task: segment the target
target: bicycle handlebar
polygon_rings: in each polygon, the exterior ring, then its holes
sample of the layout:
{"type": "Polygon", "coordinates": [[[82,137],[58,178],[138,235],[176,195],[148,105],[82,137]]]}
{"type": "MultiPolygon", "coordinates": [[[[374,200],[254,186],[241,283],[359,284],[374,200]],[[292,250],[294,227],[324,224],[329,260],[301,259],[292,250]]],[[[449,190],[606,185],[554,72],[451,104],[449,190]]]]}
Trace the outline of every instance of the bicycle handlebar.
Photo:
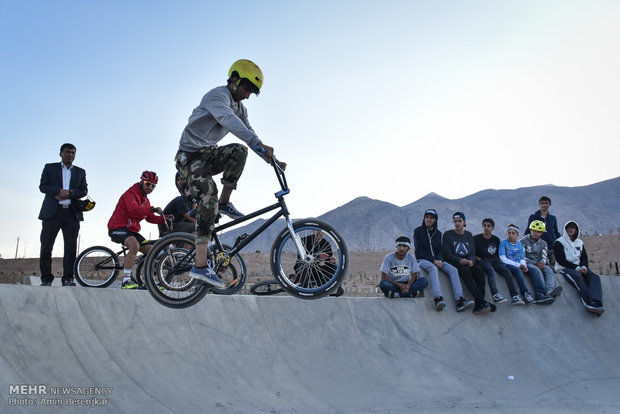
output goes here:
{"type": "MultiPolygon", "coordinates": [[[[273,166],[275,172],[282,190],[274,195],[277,197],[287,194],[290,192],[283,169],[282,169],[279,164],[274,154],[268,162],[273,166]]],[[[256,144],[253,148],[255,152],[262,154],[266,154],[266,150],[256,144]]]]}

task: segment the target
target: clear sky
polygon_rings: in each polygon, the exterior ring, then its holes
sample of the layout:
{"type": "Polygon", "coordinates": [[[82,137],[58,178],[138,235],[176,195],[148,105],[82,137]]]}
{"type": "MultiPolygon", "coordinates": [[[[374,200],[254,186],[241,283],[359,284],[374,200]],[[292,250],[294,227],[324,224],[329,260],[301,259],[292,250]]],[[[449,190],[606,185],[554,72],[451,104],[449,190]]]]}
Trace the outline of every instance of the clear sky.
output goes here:
{"type": "MultiPolygon", "coordinates": [[[[288,163],[288,177],[292,192],[287,199],[293,217],[318,216],[362,195],[404,206],[431,192],[455,199],[483,189],[551,184],[567,186],[584,185],[619,176],[620,97],[620,3],[616,1],[496,1],[244,1],[66,1],[0,0],[0,135],[2,139],[0,198],[0,255],[14,257],[16,240],[20,237],[19,256],[38,257],[41,224],[37,218],[43,197],[37,188],[44,163],[59,161],[59,146],[69,141],[78,147],[75,164],[86,169],[90,194],[98,204],[81,225],[81,249],[97,243],[110,245],[106,225],[119,196],[148,168],[160,174],[160,184],[150,198],[154,205],[163,207],[175,196],[173,158],[189,114],[208,90],[225,83],[230,64],[241,57],[255,61],[266,75],[261,95],[245,102],[252,125],[264,143],[275,147],[277,157],[288,163]]],[[[257,157],[250,155],[245,172],[232,201],[244,213],[274,202],[273,194],[278,188],[271,169],[257,157]]],[[[156,236],[156,226],[145,224],[142,234],[156,236]]],[[[63,254],[60,234],[53,254],[63,254]]],[[[239,141],[230,135],[221,144],[239,141]]]]}

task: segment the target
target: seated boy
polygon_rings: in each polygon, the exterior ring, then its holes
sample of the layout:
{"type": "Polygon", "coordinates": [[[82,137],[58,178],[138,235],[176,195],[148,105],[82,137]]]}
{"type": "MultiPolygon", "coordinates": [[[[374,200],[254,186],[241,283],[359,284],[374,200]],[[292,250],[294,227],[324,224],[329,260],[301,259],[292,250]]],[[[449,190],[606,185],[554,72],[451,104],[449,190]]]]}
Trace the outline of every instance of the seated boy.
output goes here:
{"type": "Polygon", "coordinates": [[[580,296],[582,302],[587,311],[600,315],[604,312],[602,298],[602,289],[600,277],[589,269],[588,264],[588,257],[583,243],[579,238],[579,227],[575,221],[568,221],[564,227],[564,234],[554,242],[554,252],[556,260],[555,269],[564,275],[565,279],[576,288],[580,296]]]}
{"type": "Polygon", "coordinates": [[[518,292],[515,287],[510,270],[500,261],[498,253],[500,242],[499,238],[492,234],[495,224],[494,220],[490,218],[486,218],[482,221],[483,233],[474,236],[474,241],[476,249],[476,260],[481,270],[486,274],[492,296],[495,303],[502,303],[507,301],[499,292],[496,284],[495,275],[496,272],[504,277],[511,297],[511,304],[516,306],[525,304],[520,297],[518,292]]]}
{"type": "Polygon", "coordinates": [[[529,226],[530,233],[520,240],[524,247],[526,264],[529,273],[534,274],[538,274],[538,277],[544,280],[545,288],[545,294],[555,299],[562,293],[562,286],[555,286],[555,274],[552,268],[547,265],[547,257],[548,248],[547,243],[542,237],[546,228],[545,223],[539,220],[534,220],[529,226]]]}
{"type": "Polygon", "coordinates": [[[506,230],[507,238],[500,242],[500,250],[499,254],[500,258],[516,279],[526,304],[534,303],[541,304],[549,304],[553,302],[553,298],[549,297],[544,294],[544,286],[541,277],[537,274],[530,274],[534,287],[536,298],[532,297],[530,292],[525,283],[524,274],[529,274],[529,270],[526,264],[525,258],[524,247],[517,239],[519,233],[517,225],[510,224],[506,230]]]}
{"type": "Polygon", "coordinates": [[[414,229],[413,235],[415,250],[415,255],[417,259],[419,267],[426,271],[429,277],[435,305],[435,309],[439,311],[443,310],[446,305],[443,296],[438,275],[440,271],[449,277],[451,284],[457,312],[462,312],[474,306],[474,302],[466,300],[463,296],[463,290],[457,269],[450,264],[444,261],[442,249],[442,233],[437,226],[438,215],[435,209],[427,209],[424,214],[422,225],[414,229]]]}
{"type": "Polygon", "coordinates": [[[386,297],[394,298],[403,297],[416,297],[419,291],[428,285],[428,280],[424,277],[418,277],[419,268],[415,256],[409,252],[411,245],[411,241],[408,237],[402,236],[396,239],[396,251],[386,255],[381,266],[381,277],[380,288],[386,297]]]}

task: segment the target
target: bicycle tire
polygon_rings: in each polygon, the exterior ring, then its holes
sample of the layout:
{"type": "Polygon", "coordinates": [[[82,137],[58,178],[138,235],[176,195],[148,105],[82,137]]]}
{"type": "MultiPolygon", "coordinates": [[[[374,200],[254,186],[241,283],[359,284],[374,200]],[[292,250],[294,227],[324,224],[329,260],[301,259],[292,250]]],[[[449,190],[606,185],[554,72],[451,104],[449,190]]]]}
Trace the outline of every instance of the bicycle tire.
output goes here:
{"type": "Polygon", "coordinates": [[[145,264],[143,268],[144,280],[147,289],[156,301],[165,306],[178,309],[189,307],[200,301],[209,291],[210,287],[190,277],[189,272],[194,262],[195,250],[194,246],[195,238],[193,234],[179,232],[167,234],[151,247],[145,259],[145,264]]]}
{"type": "Polygon", "coordinates": [[[297,249],[288,228],[283,229],[275,240],[271,249],[270,258],[271,269],[274,276],[285,291],[293,296],[304,299],[317,299],[337,290],[344,280],[348,268],[349,258],[348,249],[346,243],[340,234],[330,225],[321,221],[312,219],[295,221],[292,226],[295,234],[299,237],[306,252],[306,258],[299,258],[297,249]]]}
{"type": "Polygon", "coordinates": [[[250,292],[254,295],[261,296],[265,296],[272,295],[284,292],[284,289],[280,287],[279,282],[275,279],[272,279],[263,281],[253,284],[250,288],[250,292]]]}
{"type": "Polygon", "coordinates": [[[223,251],[219,252],[216,245],[209,246],[209,255],[208,259],[212,261],[213,267],[220,278],[225,284],[226,288],[211,288],[212,292],[217,294],[228,295],[236,294],[242,289],[246,282],[247,273],[244,261],[239,253],[231,257],[227,255],[233,248],[223,243],[223,251]],[[224,265],[227,260],[228,264],[224,265]]]}
{"type": "Polygon", "coordinates": [[[74,274],[75,278],[80,285],[85,287],[106,288],[112,284],[119,274],[120,264],[118,256],[110,249],[104,246],[93,246],[84,250],[76,259],[74,266],[74,274]]]}
{"type": "Polygon", "coordinates": [[[139,262],[133,275],[134,280],[140,285],[144,287],[145,283],[142,277],[142,272],[144,261],[145,260],[143,260],[139,262]]]}

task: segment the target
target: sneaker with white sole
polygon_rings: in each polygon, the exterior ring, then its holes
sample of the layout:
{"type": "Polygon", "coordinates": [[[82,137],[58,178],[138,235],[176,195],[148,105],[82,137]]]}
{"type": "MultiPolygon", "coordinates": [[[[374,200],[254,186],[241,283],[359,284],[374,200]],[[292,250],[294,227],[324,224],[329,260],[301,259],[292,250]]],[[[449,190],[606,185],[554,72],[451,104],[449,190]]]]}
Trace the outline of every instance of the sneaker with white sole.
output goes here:
{"type": "Polygon", "coordinates": [[[225,285],[211,267],[207,266],[200,268],[193,265],[189,273],[189,276],[217,288],[224,288],[225,285]]]}
{"type": "Polygon", "coordinates": [[[441,311],[445,308],[446,304],[443,299],[444,298],[440,296],[435,298],[434,297],[435,309],[437,311],[441,311]]]}
{"type": "Polygon", "coordinates": [[[525,305],[525,303],[521,298],[519,295],[516,295],[512,297],[511,301],[511,305],[516,306],[520,306],[525,305]]]}
{"type": "Polygon", "coordinates": [[[458,312],[462,312],[473,307],[474,307],[474,302],[470,300],[469,301],[465,300],[462,296],[456,302],[456,311],[458,312]]]}
{"type": "Polygon", "coordinates": [[[562,286],[557,286],[545,294],[551,297],[554,299],[555,299],[560,296],[563,290],[562,286]]]}
{"type": "Polygon", "coordinates": [[[593,302],[587,303],[581,297],[581,301],[584,306],[588,312],[596,314],[599,316],[603,313],[604,313],[604,309],[600,306],[597,304],[593,302]]]}
{"type": "Polygon", "coordinates": [[[229,202],[225,204],[219,204],[218,207],[219,212],[228,216],[229,218],[236,219],[244,217],[244,214],[243,214],[237,210],[231,202],[229,202]]]}
{"type": "Polygon", "coordinates": [[[390,298],[400,298],[400,293],[398,292],[393,291],[389,291],[388,296],[390,298]]]}
{"type": "Polygon", "coordinates": [[[526,304],[530,304],[536,302],[529,291],[527,291],[523,294],[524,300],[524,301],[526,304]]]}
{"type": "Polygon", "coordinates": [[[536,296],[535,303],[541,305],[548,305],[553,303],[554,301],[554,299],[552,297],[540,294],[537,294],[536,296]]]}
{"type": "Polygon", "coordinates": [[[498,292],[493,295],[493,299],[494,303],[501,304],[499,303],[504,303],[508,300],[505,298],[498,292]]]}
{"type": "Polygon", "coordinates": [[[491,307],[489,303],[483,300],[477,300],[477,302],[474,307],[473,312],[474,314],[479,315],[485,314],[491,312],[491,307]]]}

